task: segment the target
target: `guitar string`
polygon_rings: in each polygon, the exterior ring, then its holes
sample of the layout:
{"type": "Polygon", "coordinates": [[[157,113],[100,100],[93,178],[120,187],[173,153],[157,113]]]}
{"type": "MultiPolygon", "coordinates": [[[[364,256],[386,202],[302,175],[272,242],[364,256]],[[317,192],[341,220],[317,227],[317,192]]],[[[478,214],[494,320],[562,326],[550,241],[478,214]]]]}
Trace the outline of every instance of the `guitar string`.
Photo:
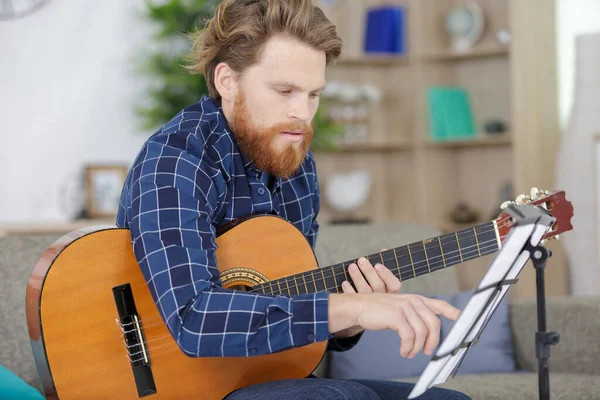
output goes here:
{"type": "MultiPolygon", "coordinates": [[[[491,240],[481,242],[479,246],[476,244],[463,247],[454,251],[444,253],[444,258],[452,261],[460,260],[463,252],[469,251],[478,246],[482,251],[482,245],[486,245],[492,243],[496,243],[498,239],[489,239],[491,240]],[[455,256],[451,254],[459,252],[462,254],[455,256]]],[[[427,260],[422,260],[415,263],[399,266],[399,269],[402,270],[411,272],[414,264],[416,274],[417,270],[419,274],[423,271],[428,270],[427,260]]],[[[330,277],[345,275],[343,271],[336,274],[324,273],[325,279],[332,278],[330,277]]],[[[443,257],[440,255],[429,258],[429,266],[431,266],[431,260],[435,263],[443,257]]],[[[424,253],[425,250],[418,250],[412,251],[411,249],[410,254],[415,255],[415,254],[424,253]]],[[[398,257],[392,257],[388,259],[384,259],[384,263],[394,260],[398,257]]],[[[316,282],[318,279],[312,280],[309,279],[306,284],[316,282]]],[[[408,252],[403,254],[399,253],[395,254],[399,257],[402,256],[406,256],[408,252]]],[[[289,286],[290,289],[294,289],[302,285],[297,285],[289,286]]],[[[483,249],[485,252],[494,246],[488,246],[483,249]]],[[[123,326],[131,325],[135,323],[133,322],[125,324],[120,324],[123,326]]],[[[139,320],[138,322],[147,322],[148,318],[143,320],[139,320]]],[[[259,292],[261,291],[256,289],[248,292],[259,292]]],[[[489,232],[495,230],[495,228],[487,231],[489,232]]],[[[329,270],[331,266],[330,267],[322,268],[329,270]]],[[[322,280],[320,276],[318,280],[322,280]]],[[[499,225],[499,228],[504,226],[499,225]]],[[[396,268],[388,268],[391,269],[398,269],[396,268]]],[[[502,235],[500,239],[504,238],[502,235]]],[[[320,271],[320,269],[314,271],[320,271]]],[[[270,282],[276,282],[276,280],[270,282]]]]}
{"type": "MultiPolygon", "coordinates": [[[[148,340],[144,340],[144,343],[147,355],[148,358],[155,357],[160,354],[175,351],[181,351],[178,345],[173,341],[173,336],[170,334],[165,335],[148,340]],[[167,340],[167,343],[149,346],[146,344],[151,342],[155,343],[160,340],[167,340]]],[[[127,355],[129,359],[132,363],[138,362],[144,360],[146,357],[143,350],[140,350],[135,352],[131,352],[130,349],[137,346],[141,346],[138,344],[135,344],[127,346],[127,355]],[[137,355],[141,355],[140,356],[136,358],[137,355]]],[[[247,334],[247,332],[240,332],[240,334],[247,334]]],[[[146,329],[145,325],[142,329],[146,329]]]]}
{"type": "MultiPolygon", "coordinates": [[[[155,319],[160,319],[159,323],[153,323],[144,325],[144,329],[159,325],[164,327],[164,323],[159,315],[153,317],[149,317],[142,320],[138,320],[138,323],[146,323],[155,319]]],[[[483,243],[484,245],[479,248],[484,252],[490,250],[495,249],[495,245],[488,245],[492,242],[496,242],[491,240],[483,243]]],[[[122,329],[123,334],[133,332],[137,329],[125,330],[123,329],[124,327],[135,324],[135,322],[130,323],[122,324],[117,321],[117,323],[122,329]]],[[[419,267],[414,270],[419,272],[428,270],[428,267],[419,267]]],[[[452,261],[458,260],[461,258],[458,256],[452,256],[448,259],[452,261]]],[[[290,289],[295,288],[301,286],[299,285],[295,286],[291,286],[290,289]]],[[[241,293],[247,293],[246,291],[241,293]]]]}
{"type": "MultiPolygon", "coordinates": [[[[498,241],[494,238],[493,240],[483,241],[477,246],[477,244],[466,246],[458,250],[445,253],[444,259],[453,262],[457,260],[461,260],[461,255],[463,253],[477,247],[484,252],[493,248],[498,241]],[[461,254],[455,255],[451,255],[460,251],[461,254]]],[[[411,264],[402,264],[399,268],[401,270],[413,272],[412,266],[414,265],[415,269],[415,273],[420,274],[424,271],[428,270],[431,265],[436,267],[441,258],[442,263],[438,265],[443,265],[443,260],[441,255],[429,258],[429,267],[427,261],[425,260],[418,261],[411,264]]],[[[333,274],[324,273],[325,279],[332,278],[330,277],[344,275],[344,271],[333,274]]],[[[310,279],[306,281],[307,284],[323,280],[321,275],[318,279],[310,280],[310,279]]],[[[288,285],[290,289],[294,289],[303,285],[288,285]]],[[[136,323],[134,322],[123,324],[118,323],[122,326],[134,325],[136,323]]],[[[384,262],[395,260],[393,257],[389,259],[384,258],[384,262]]],[[[259,290],[251,290],[243,293],[259,292],[259,290]]],[[[138,322],[148,322],[148,318],[142,320],[138,320],[138,322]]],[[[420,251],[411,251],[411,254],[418,254],[420,251]]],[[[389,268],[390,270],[397,269],[397,268],[389,268]]],[[[131,331],[124,331],[124,333],[128,333],[131,331]]],[[[155,319],[160,317],[151,317],[155,319]]]]}
{"type": "MultiPolygon", "coordinates": [[[[427,257],[426,260],[422,260],[417,262],[405,265],[394,267],[387,266],[388,269],[392,270],[398,270],[401,277],[405,271],[409,275],[413,272],[419,271],[419,276],[422,271],[429,270],[432,262],[437,262],[441,257],[443,265],[445,259],[452,260],[462,260],[464,253],[467,253],[466,249],[470,251],[475,247],[478,247],[478,254],[482,250],[481,246],[488,243],[497,242],[496,238],[485,241],[468,246],[460,247],[456,250],[447,252],[442,251],[439,256],[427,257]],[[460,252],[459,257],[454,256],[454,258],[450,255],[460,252]],[[412,267],[414,264],[415,270],[413,271],[412,267]]],[[[312,284],[319,281],[324,281],[323,276],[327,279],[332,277],[336,278],[342,276],[346,277],[346,266],[341,263],[310,271],[306,271],[297,275],[301,275],[310,273],[313,278],[303,279],[301,283],[289,286],[288,279],[293,279],[295,275],[273,280],[260,285],[256,285],[254,289],[247,292],[261,292],[268,294],[266,286],[268,283],[271,287],[271,294],[275,293],[270,284],[281,281],[291,289],[294,289],[303,286],[305,279],[307,284],[310,283],[312,284]],[[313,274],[318,272],[316,271],[329,271],[326,273],[322,272],[321,276],[320,276],[315,279],[313,274]],[[341,272],[334,272],[341,267],[342,268],[341,272]]],[[[404,253],[396,252],[395,257],[390,250],[379,253],[382,254],[388,254],[392,257],[388,258],[383,257],[383,265],[391,261],[396,261],[400,256],[413,255],[426,252],[426,249],[424,245],[422,250],[417,250],[413,251],[407,246],[408,251],[404,253]]],[[[507,236],[500,236],[501,241],[507,236]]],[[[499,228],[506,226],[498,225],[499,228]]],[[[487,231],[489,232],[496,229],[492,229],[487,231]]],[[[490,249],[488,246],[486,250],[490,249]]],[[[474,234],[472,237],[475,238],[474,234]]]]}
{"type": "MultiPolygon", "coordinates": [[[[458,259],[461,259],[462,255],[468,251],[477,250],[473,248],[481,247],[481,245],[493,242],[497,242],[496,238],[488,240],[463,247],[461,247],[457,240],[453,239],[443,243],[440,247],[441,254],[431,257],[426,257],[426,259],[394,268],[387,266],[391,270],[400,270],[400,273],[408,271],[409,276],[412,271],[413,264],[416,269],[429,265],[432,261],[436,262],[440,259],[444,260],[449,255],[460,252],[458,259]],[[444,253],[442,246],[449,243],[458,243],[458,249],[444,253]]],[[[387,250],[367,257],[377,258],[377,254],[381,255],[382,263],[386,264],[391,261],[396,261],[399,257],[408,256],[413,256],[419,254],[424,254],[427,250],[424,243],[422,250],[417,248],[413,251],[408,245],[404,247],[408,250],[404,251],[387,250]]],[[[318,271],[328,271],[321,274],[326,279],[343,275],[345,276],[345,269],[347,266],[340,263],[298,274],[299,275],[311,273],[312,274],[318,271]],[[341,272],[334,272],[341,267],[341,272]]],[[[295,275],[286,277],[272,280],[263,284],[256,285],[254,289],[248,292],[260,292],[266,290],[266,285],[280,281],[289,286],[286,279],[293,279],[295,275]]],[[[318,279],[308,278],[305,283],[311,283],[323,280],[321,275],[318,279]]],[[[495,228],[485,231],[477,232],[478,236],[484,233],[488,233],[495,230],[495,228]]],[[[289,289],[301,286],[301,284],[295,284],[289,289]]],[[[476,238],[474,234],[468,238],[476,238]]],[[[500,226],[497,228],[501,228],[508,225],[500,226]]],[[[499,237],[503,239],[504,235],[499,237]]]]}

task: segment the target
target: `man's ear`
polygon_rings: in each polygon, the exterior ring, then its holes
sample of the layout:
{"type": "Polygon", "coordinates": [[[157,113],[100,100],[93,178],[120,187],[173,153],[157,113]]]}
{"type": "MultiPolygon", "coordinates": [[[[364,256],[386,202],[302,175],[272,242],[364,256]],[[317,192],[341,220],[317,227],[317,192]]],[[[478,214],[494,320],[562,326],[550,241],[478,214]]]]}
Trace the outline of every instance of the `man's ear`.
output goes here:
{"type": "Polygon", "coordinates": [[[216,89],[219,93],[222,99],[226,101],[233,102],[237,94],[238,90],[238,86],[237,73],[230,68],[227,64],[222,62],[223,63],[219,63],[215,69],[214,80],[214,84],[216,89]]]}

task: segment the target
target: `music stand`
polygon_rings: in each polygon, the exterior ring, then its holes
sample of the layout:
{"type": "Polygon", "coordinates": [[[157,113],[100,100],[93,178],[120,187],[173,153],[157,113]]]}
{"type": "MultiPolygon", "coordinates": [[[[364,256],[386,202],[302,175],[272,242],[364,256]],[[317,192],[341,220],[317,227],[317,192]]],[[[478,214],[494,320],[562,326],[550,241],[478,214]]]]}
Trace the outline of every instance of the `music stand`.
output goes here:
{"type": "Polygon", "coordinates": [[[509,206],[505,211],[510,215],[513,225],[506,239],[456,321],[421,375],[408,398],[415,399],[436,384],[444,383],[450,374],[455,375],[469,348],[477,343],[483,330],[510,286],[518,281],[517,277],[527,261],[531,258],[536,269],[536,276],[538,311],[538,331],[536,335],[536,352],[539,363],[539,399],[549,399],[548,361],[550,354],[549,346],[558,343],[559,335],[554,332],[546,332],[543,268],[550,252],[538,243],[551,228],[556,219],[543,207],[524,204],[509,206]]]}

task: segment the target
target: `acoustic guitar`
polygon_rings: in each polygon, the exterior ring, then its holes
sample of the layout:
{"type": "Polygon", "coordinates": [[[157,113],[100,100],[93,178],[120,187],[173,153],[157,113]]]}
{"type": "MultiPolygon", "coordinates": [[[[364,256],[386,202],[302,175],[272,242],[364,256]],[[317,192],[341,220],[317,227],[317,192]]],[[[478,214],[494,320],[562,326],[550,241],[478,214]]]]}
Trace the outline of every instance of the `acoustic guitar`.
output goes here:
{"type": "MultiPolygon", "coordinates": [[[[26,313],[32,349],[45,396],[50,399],[121,399],[222,399],[238,388],[273,380],[305,377],[311,374],[322,360],[327,342],[321,342],[273,354],[244,357],[217,357],[195,358],[185,355],[177,345],[160,315],[133,253],[129,231],[115,226],[94,226],[66,234],[48,248],[34,267],[26,292],[26,313]]],[[[319,291],[342,292],[341,283],[349,277],[346,268],[355,259],[320,268],[311,247],[301,232],[283,219],[271,215],[249,217],[237,222],[218,234],[217,260],[224,287],[234,290],[251,290],[269,294],[295,295],[319,291]]],[[[371,263],[382,262],[404,281],[495,252],[499,249],[511,229],[510,216],[502,211],[495,220],[465,229],[368,255],[371,263]]],[[[546,208],[558,221],[543,239],[556,238],[558,234],[572,229],[573,208],[562,191],[552,192],[543,191],[537,196],[520,196],[517,200],[546,208]]]]}

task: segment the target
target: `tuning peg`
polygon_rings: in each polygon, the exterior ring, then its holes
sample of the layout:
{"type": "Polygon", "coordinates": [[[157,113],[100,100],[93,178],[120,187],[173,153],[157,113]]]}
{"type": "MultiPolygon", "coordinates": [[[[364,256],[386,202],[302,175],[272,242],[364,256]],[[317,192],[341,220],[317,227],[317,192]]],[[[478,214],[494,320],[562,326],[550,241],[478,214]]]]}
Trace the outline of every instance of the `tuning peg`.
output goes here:
{"type": "Polygon", "coordinates": [[[530,192],[530,197],[532,201],[534,201],[538,199],[540,195],[541,192],[540,191],[538,188],[533,187],[530,192]]]}
{"type": "Polygon", "coordinates": [[[519,205],[531,202],[529,196],[527,196],[523,194],[522,194],[518,196],[515,201],[516,204],[519,205]]]}
{"type": "Polygon", "coordinates": [[[501,204],[500,208],[503,210],[507,208],[511,205],[514,205],[515,203],[515,202],[508,200],[510,201],[506,201],[501,204]]]}

